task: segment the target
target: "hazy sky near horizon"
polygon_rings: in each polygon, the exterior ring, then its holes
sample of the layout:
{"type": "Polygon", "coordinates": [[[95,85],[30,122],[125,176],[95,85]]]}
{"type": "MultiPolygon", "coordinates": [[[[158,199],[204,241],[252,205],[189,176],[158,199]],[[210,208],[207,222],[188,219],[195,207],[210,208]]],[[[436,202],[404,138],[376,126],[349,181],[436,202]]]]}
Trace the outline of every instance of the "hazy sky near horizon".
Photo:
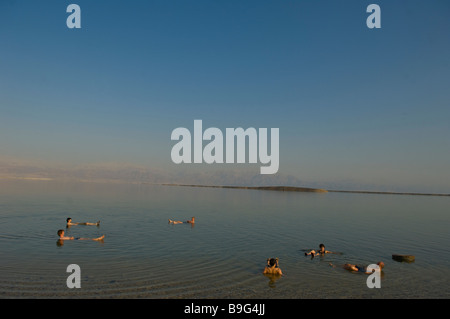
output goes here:
{"type": "MultiPolygon", "coordinates": [[[[88,1],[84,0],[56,1],[7,0],[0,2],[0,156],[75,165],[84,163],[127,162],[160,169],[194,171],[202,167],[185,164],[177,166],[171,162],[170,153],[175,142],[170,139],[171,131],[180,126],[193,131],[194,119],[203,119],[203,128],[280,128],[280,172],[307,181],[363,184],[381,188],[397,187],[406,190],[450,192],[450,1],[302,1],[233,0],[88,1]],[[366,27],[367,5],[377,3],[381,9],[381,29],[370,29],[366,27]],[[66,8],[71,2],[81,6],[81,29],[68,29],[66,8]]],[[[227,164],[215,164],[209,169],[228,170],[227,164]]],[[[259,165],[249,165],[248,169],[259,175],[259,165]]]]}

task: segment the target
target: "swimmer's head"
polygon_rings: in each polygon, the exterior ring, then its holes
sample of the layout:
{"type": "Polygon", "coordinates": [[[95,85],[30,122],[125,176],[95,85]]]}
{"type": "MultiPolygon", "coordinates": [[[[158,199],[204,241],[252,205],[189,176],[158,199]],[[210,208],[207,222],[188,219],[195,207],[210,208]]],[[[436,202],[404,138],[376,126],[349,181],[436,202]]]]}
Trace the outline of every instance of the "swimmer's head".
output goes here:
{"type": "Polygon", "coordinates": [[[268,260],[268,265],[271,267],[276,266],[278,263],[278,258],[271,258],[269,259],[268,260]]]}
{"type": "Polygon", "coordinates": [[[59,229],[57,233],[58,235],[60,237],[64,235],[64,230],[60,229],[60,231],[59,229]]]}
{"type": "Polygon", "coordinates": [[[384,263],[381,261],[376,264],[380,267],[380,270],[384,268],[384,263]]]}
{"type": "Polygon", "coordinates": [[[72,219],[70,217],[66,219],[66,222],[69,223],[72,219]]]}
{"type": "Polygon", "coordinates": [[[324,244],[320,244],[319,246],[320,250],[325,250],[325,248],[324,244]]]}

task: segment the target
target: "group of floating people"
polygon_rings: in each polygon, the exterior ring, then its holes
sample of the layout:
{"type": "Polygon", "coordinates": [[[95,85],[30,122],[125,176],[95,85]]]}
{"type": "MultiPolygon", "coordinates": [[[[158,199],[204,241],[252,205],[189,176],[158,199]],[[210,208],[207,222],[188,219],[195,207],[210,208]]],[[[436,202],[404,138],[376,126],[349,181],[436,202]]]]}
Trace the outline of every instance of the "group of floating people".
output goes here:
{"type": "MultiPolygon", "coordinates": [[[[272,275],[276,275],[281,276],[283,275],[282,271],[279,266],[279,258],[267,258],[267,264],[264,269],[263,274],[272,275]]],[[[103,241],[106,235],[96,238],[89,238],[73,237],[65,236],[65,231],[61,228],[57,233],[60,241],[69,240],[84,240],[103,241]]],[[[317,251],[313,249],[305,252],[305,256],[310,256],[313,258],[316,256],[323,256],[326,254],[334,254],[334,252],[326,250],[324,244],[320,244],[317,251]]],[[[368,271],[366,266],[362,266],[354,264],[347,263],[341,266],[347,270],[357,272],[361,272],[367,274],[373,273],[368,271]]],[[[66,221],[66,227],[74,226],[79,225],[96,226],[100,226],[100,221],[93,223],[88,222],[78,223],[73,222],[69,216],[66,221]]],[[[195,217],[191,217],[191,219],[184,222],[182,221],[171,219],[168,220],[169,224],[191,224],[191,225],[195,224],[195,217]]],[[[380,272],[384,267],[384,263],[381,261],[376,264],[380,268],[380,272]]],[[[330,263],[329,265],[334,268],[338,267],[330,263]]]]}
{"type": "MultiPolygon", "coordinates": [[[[65,229],[61,229],[57,231],[58,237],[59,235],[59,240],[63,241],[66,240],[86,240],[103,241],[105,235],[100,236],[102,237],[94,238],[89,238],[73,237],[65,236],[65,229]]],[[[100,225],[100,221],[93,223],[88,222],[78,223],[72,222],[72,220],[70,217],[66,219],[66,227],[68,228],[71,226],[81,225],[94,226],[98,226],[100,225]]]]}
{"type": "MultiPolygon", "coordinates": [[[[281,276],[283,274],[279,266],[278,258],[267,258],[267,264],[263,272],[263,274],[277,275],[281,276]]],[[[347,263],[341,266],[341,267],[347,270],[354,272],[361,272],[367,274],[372,274],[372,272],[367,270],[367,266],[362,266],[354,264],[347,263]]],[[[320,243],[318,251],[313,249],[305,252],[305,256],[310,256],[313,258],[318,255],[322,256],[326,254],[333,254],[334,252],[329,251],[325,249],[325,245],[320,243]]],[[[384,268],[384,262],[381,261],[376,264],[379,267],[380,271],[384,268]]],[[[329,265],[334,268],[339,267],[331,263],[329,265]]]]}
{"type": "MultiPolygon", "coordinates": [[[[102,237],[94,238],[89,238],[75,237],[65,236],[65,229],[61,229],[57,231],[57,235],[59,236],[59,240],[63,241],[66,240],[87,240],[102,241],[105,237],[105,235],[100,236],[102,237]]],[[[74,222],[73,223],[72,218],[68,217],[66,220],[66,227],[68,228],[71,226],[81,225],[92,226],[98,226],[100,225],[100,221],[94,223],[88,222],[74,222]]],[[[191,219],[185,222],[171,219],[169,219],[169,224],[181,224],[186,223],[191,225],[195,224],[195,217],[191,217],[191,219]]]]}

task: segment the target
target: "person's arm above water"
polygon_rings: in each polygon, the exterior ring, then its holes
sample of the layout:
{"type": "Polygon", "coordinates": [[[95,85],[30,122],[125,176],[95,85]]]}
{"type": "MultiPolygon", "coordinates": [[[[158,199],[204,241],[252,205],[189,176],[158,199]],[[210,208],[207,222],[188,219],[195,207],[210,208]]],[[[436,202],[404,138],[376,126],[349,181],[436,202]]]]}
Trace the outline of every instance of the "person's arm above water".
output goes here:
{"type": "Polygon", "coordinates": [[[62,236],[58,239],[63,240],[74,240],[75,238],[76,237],[72,237],[62,236]]]}

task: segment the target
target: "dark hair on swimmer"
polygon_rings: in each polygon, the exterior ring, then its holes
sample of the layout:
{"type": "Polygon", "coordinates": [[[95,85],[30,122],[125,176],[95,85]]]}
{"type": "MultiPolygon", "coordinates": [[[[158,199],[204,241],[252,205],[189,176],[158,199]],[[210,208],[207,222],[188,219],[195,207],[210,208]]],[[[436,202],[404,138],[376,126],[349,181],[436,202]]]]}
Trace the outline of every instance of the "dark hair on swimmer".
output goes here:
{"type": "Polygon", "coordinates": [[[71,220],[70,216],[69,218],[66,219],[66,222],[70,222],[68,221],[71,220]]]}
{"type": "Polygon", "coordinates": [[[325,248],[325,245],[324,244],[320,244],[319,247],[319,248],[323,248],[321,247],[325,248]]]}
{"type": "Polygon", "coordinates": [[[61,234],[65,231],[61,229],[62,230],[58,230],[57,234],[59,235],[57,236],[61,236],[61,234]]]}
{"type": "Polygon", "coordinates": [[[277,260],[276,258],[273,258],[269,259],[268,263],[270,267],[275,266],[277,264],[277,260]]]}

